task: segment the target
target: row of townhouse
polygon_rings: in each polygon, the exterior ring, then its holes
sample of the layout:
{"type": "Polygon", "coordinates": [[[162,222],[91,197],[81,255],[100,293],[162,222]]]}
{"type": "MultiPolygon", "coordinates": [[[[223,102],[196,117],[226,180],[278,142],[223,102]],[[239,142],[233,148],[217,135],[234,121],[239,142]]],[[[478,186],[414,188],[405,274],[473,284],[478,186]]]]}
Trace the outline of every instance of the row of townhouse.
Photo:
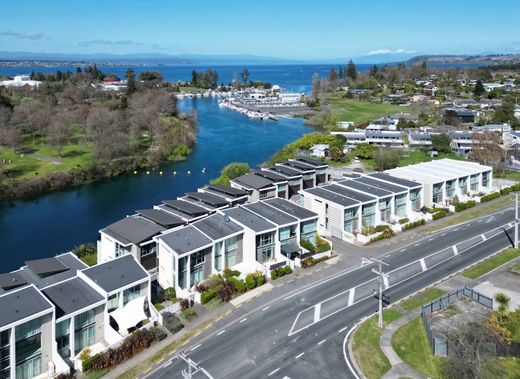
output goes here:
{"type": "Polygon", "coordinates": [[[79,356],[84,349],[89,348],[95,354],[120,343],[124,337],[148,321],[156,321],[159,315],[150,302],[151,279],[149,273],[130,255],[87,268],[72,252],[49,258],[27,261],[25,266],[18,270],[0,275],[0,378],[5,379],[13,378],[26,379],[37,377],[49,377],[60,374],[70,374],[71,368],[82,369],[79,356]]]}
{"type": "Polygon", "coordinates": [[[258,271],[267,274],[270,269],[282,265],[291,265],[294,258],[301,258],[305,252],[300,246],[300,241],[306,240],[314,244],[316,240],[318,215],[289,201],[279,198],[274,198],[219,211],[212,215],[189,225],[174,229],[154,237],[158,247],[158,283],[163,288],[175,288],[178,296],[186,297],[194,295],[193,287],[215,273],[222,273],[227,267],[245,273],[258,271]]]}
{"type": "Polygon", "coordinates": [[[379,146],[394,147],[403,147],[404,143],[401,131],[382,130],[364,129],[351,132],[331,132],[331,135],[336,135],[344,137],[346,141],[346,146],[350,147],[354,147],[359,144],[370,144],[379,146]]]}
{"type": "Polygon", "coordinates": [[[154,237],[176,228],[194,223],[216,213],[244,204],[272,198],[291,199],[302,189],[309,188],[328,182],[329,178],[327,171],[328,166],[322,162],[303,157],[278,164],[267,169],[256,170],[233,180],[230,186],[211,184],[201,188],[196,192],[190,192],[176,199],[166,200],[150,209],[138,210],[133,214],[122,219],[100,230],[100,237],[97,244],[98,262],[105,262],[125,254],[132,254],[147,270],[151,271],[155,280],[157,273],[157,242],[154,237]]]}
{"type": "Polygon", "coordinates": [[[350,175],[345,179],[316,188],[301,191],[302,206],[319,214],[318,233],[349,241],[355,241],[358,234],[364,234],[366,230],[379,225],[396,225],[400,219],[407,218],[411,221],[417,220],[424,217],[420,211],[422,207],[444,207],[456,197],[463,202],[472,196],[492,192],[492,168],[471,162],[445,159],[388,170],[384,172],[365,175],[357,174],[350,175]]]}

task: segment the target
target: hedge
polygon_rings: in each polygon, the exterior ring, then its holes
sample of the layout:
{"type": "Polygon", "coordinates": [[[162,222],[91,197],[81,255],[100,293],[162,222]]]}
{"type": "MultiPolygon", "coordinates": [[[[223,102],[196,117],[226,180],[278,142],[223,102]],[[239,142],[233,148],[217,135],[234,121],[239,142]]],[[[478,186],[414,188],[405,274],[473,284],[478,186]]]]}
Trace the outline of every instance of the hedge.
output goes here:
{"type": "Polygon", "coordinates": [[[474,200],[470,200],[464,203],[458,202],[454,204],[456,213],[457,212],[460,212],[473,207],[477,204],[476,203],[474,200]]]}
{"type": "Polygon", "coordinates": [[[492,193],[491,193],[481,197],[480,202],[481,200],[481,203],[485,202],[490,201],[497,198],[501,196],[500,192],[494,192],[492,193]]]}
{"type": "Polygon", "coordinates": [[[222,284],[220,284],[208,290],[203,292],[201,295],[201,304],[205,304],[212,300],[212,299],[216,297],[216,295],[221,288],[222,288],[222,284]]]}
{"type": "Polygon", "coordinates": [[[411,229],[425,224],[427,222],[423,219],[413,222],[409,223],[407,223],[401,227],[403,231],[411,229]]]}
{"type": "Polygon", "coordinates": [[[228,278],[228,279],[232,284],[235,291],[239,293],[243,293],[247,291],[246,285],[243,281],[233,276],[231,277],[228,278]]]}
{"type": "Polygon", "coordinates": [[[432,218],[433,220],[437,220],[441,218],[445,217],[449,215],[449,213],[444,210],[440,210],[435,213],[433,213],[432,218]]]}
{"type": "Polygon", "coordinates": [[[372,240],[369,241],[373,242],[384,239],[389,238],[395,235],[395,232],[391,229],[390,228],[383,230],[380,234],[370,239],[372,240]]]}
{"type": "Polygon", "coordinates": [[[400,225],[401,224],[405,224],[409,222],[409,219],[407,218],[403,218],[399,220],[400,225]]]}

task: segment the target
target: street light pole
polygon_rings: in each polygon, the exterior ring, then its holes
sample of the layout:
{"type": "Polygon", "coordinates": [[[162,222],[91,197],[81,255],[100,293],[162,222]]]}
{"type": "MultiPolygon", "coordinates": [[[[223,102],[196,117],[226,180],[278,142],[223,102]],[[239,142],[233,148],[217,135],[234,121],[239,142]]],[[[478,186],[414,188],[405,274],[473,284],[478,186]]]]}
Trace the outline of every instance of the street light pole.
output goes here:
{"type": "Polygon", "coordinates": [[[378,316],[378,325],[381,330],[383,327],[383,300],[384,280],[388,278],[388,274],[384,273],[382,266],[384,265],[388,266],[389,264],[379,259],[373,258],[368,259],[374,263],[378,263],[378,270],[373,268],[371,271],[378,275],[379,289],[379,293],[378,316]]]}
{"type": "Polygon", "coordinates": [[[518,194],[516,194],[515,197],[515,210],[514,237],[514,245],[515,249],[518,249],[519,239],[519,221],[518,194]]]}

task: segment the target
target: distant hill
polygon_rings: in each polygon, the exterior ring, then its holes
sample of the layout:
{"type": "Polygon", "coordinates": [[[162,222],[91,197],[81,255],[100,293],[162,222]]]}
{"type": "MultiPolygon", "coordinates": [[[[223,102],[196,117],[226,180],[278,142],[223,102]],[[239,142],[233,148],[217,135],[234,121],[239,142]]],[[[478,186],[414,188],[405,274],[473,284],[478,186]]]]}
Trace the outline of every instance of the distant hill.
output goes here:
{"type": "Polygon", "coordinates": [[[410,65],[420,64],[424,61],[429,64],[467,64],[492,65],[516,63],[520,63],[520,54],[487,54],[485,55],[423,55],[414,57],[405,62],[410,65]]]}

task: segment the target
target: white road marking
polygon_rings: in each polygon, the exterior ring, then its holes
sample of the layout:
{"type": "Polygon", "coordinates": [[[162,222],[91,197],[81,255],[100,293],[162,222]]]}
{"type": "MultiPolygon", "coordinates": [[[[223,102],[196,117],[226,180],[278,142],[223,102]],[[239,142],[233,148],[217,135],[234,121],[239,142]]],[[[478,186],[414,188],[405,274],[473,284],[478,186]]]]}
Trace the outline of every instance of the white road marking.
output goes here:
{"type": "Polygon", "coordinates": [[[386,289],[387,288],[389,287],[389,284],[388,275],[384,275],[386,276],[383,276],[383,283],[386,289]]]}
{"type": "Polygon", "coordinates": [[[348,306],[352,306],[354,302],[354,300],[355,288],[353,288],[349,291],[348,306]]]}
{"type": "Polygon", "coordinates": [[[456,228],[452,231],[458,231],[459,229],[460,228],[456,228]]]}
{"type": "Polygon", "coordinates": [[[240,323],[242,323],[246,321],[247,319],[247,317],[243,318],[241,321],[240,319],[240,323]]]}
{"type": "Polygon", "coordinates": [[[442,236],[446,236],[447,233],[443,233],[443,234],[440,235],[442,236]]]}
{"type": "Polygon", "coordinates": [[[266,307],[261,310],[263,312],[269,309],[271,307],[269,306],[266,307]]]}
{"type": "Polygon", "coordinates": [[[267,375],[270,376],[271,376],[280,370],[280,368],[278,368],[274,370],[267,375]]]}
{"type": "Polygon", "coordinates": [[[417,243],[413,246],[417,247],[420,246],[420,243],[417,243]]]}
{"type": "Polygon", "coordinates": [[[347,329],[348,329],[348,326],[347,326],[343,328],[338,331],[338,333],[342,333],[343,332],[347,329]]]}
{"type": "Polygon", "coordinates": [[[402,252],[406,251],[406,248],[404,248],[399,251],[402,252]]]}
{"type": "Polygon", "coordinates": [[[314,323],[318,322],[320,321],[320,317],[321,303],[319,303],[315,305],[314,312],[314,323]]]}
{"type": "Polygon", "coordinates": [[[487,240],[486,236],[483,234],[481,234],[482,240],[485,241],[487,240]]]}
{"type": "Polygon", "coordinates": [[[421,258],[420,261],[421,267],[424,272],[425,270],[426,272],[427,268],[424,258],[421,258]]]}
{"type": "Polygon", "coordinates": [[[222,334],[225,333],[226,330],[225,329],[221,331],[216,334],[217,336],[222,334]]]}
{"type": "Polygon", "coordinates": [[[194,351],[202,345],[200,344],[197,345],[190,350],[192,353],[194,351]]]}
{"type": "Polygon", "coordinates": [[[324,343],[325,341],[326,343],[326,339],[325,339],[321,340],[321,341],[316,344],[319,345],[320,345],[324,343]]]}
{"type": "Polygon", "coordinates": [[[301,357],[306,353],[303,352],[301,353],[294,358],[297,359],[301,357]]]}
{"type": "Polygon", "coordinates": [[[452,246],[454,254],[454,255],[458,255],[458,250],[456,245],[454,245],[452,246]]]}

